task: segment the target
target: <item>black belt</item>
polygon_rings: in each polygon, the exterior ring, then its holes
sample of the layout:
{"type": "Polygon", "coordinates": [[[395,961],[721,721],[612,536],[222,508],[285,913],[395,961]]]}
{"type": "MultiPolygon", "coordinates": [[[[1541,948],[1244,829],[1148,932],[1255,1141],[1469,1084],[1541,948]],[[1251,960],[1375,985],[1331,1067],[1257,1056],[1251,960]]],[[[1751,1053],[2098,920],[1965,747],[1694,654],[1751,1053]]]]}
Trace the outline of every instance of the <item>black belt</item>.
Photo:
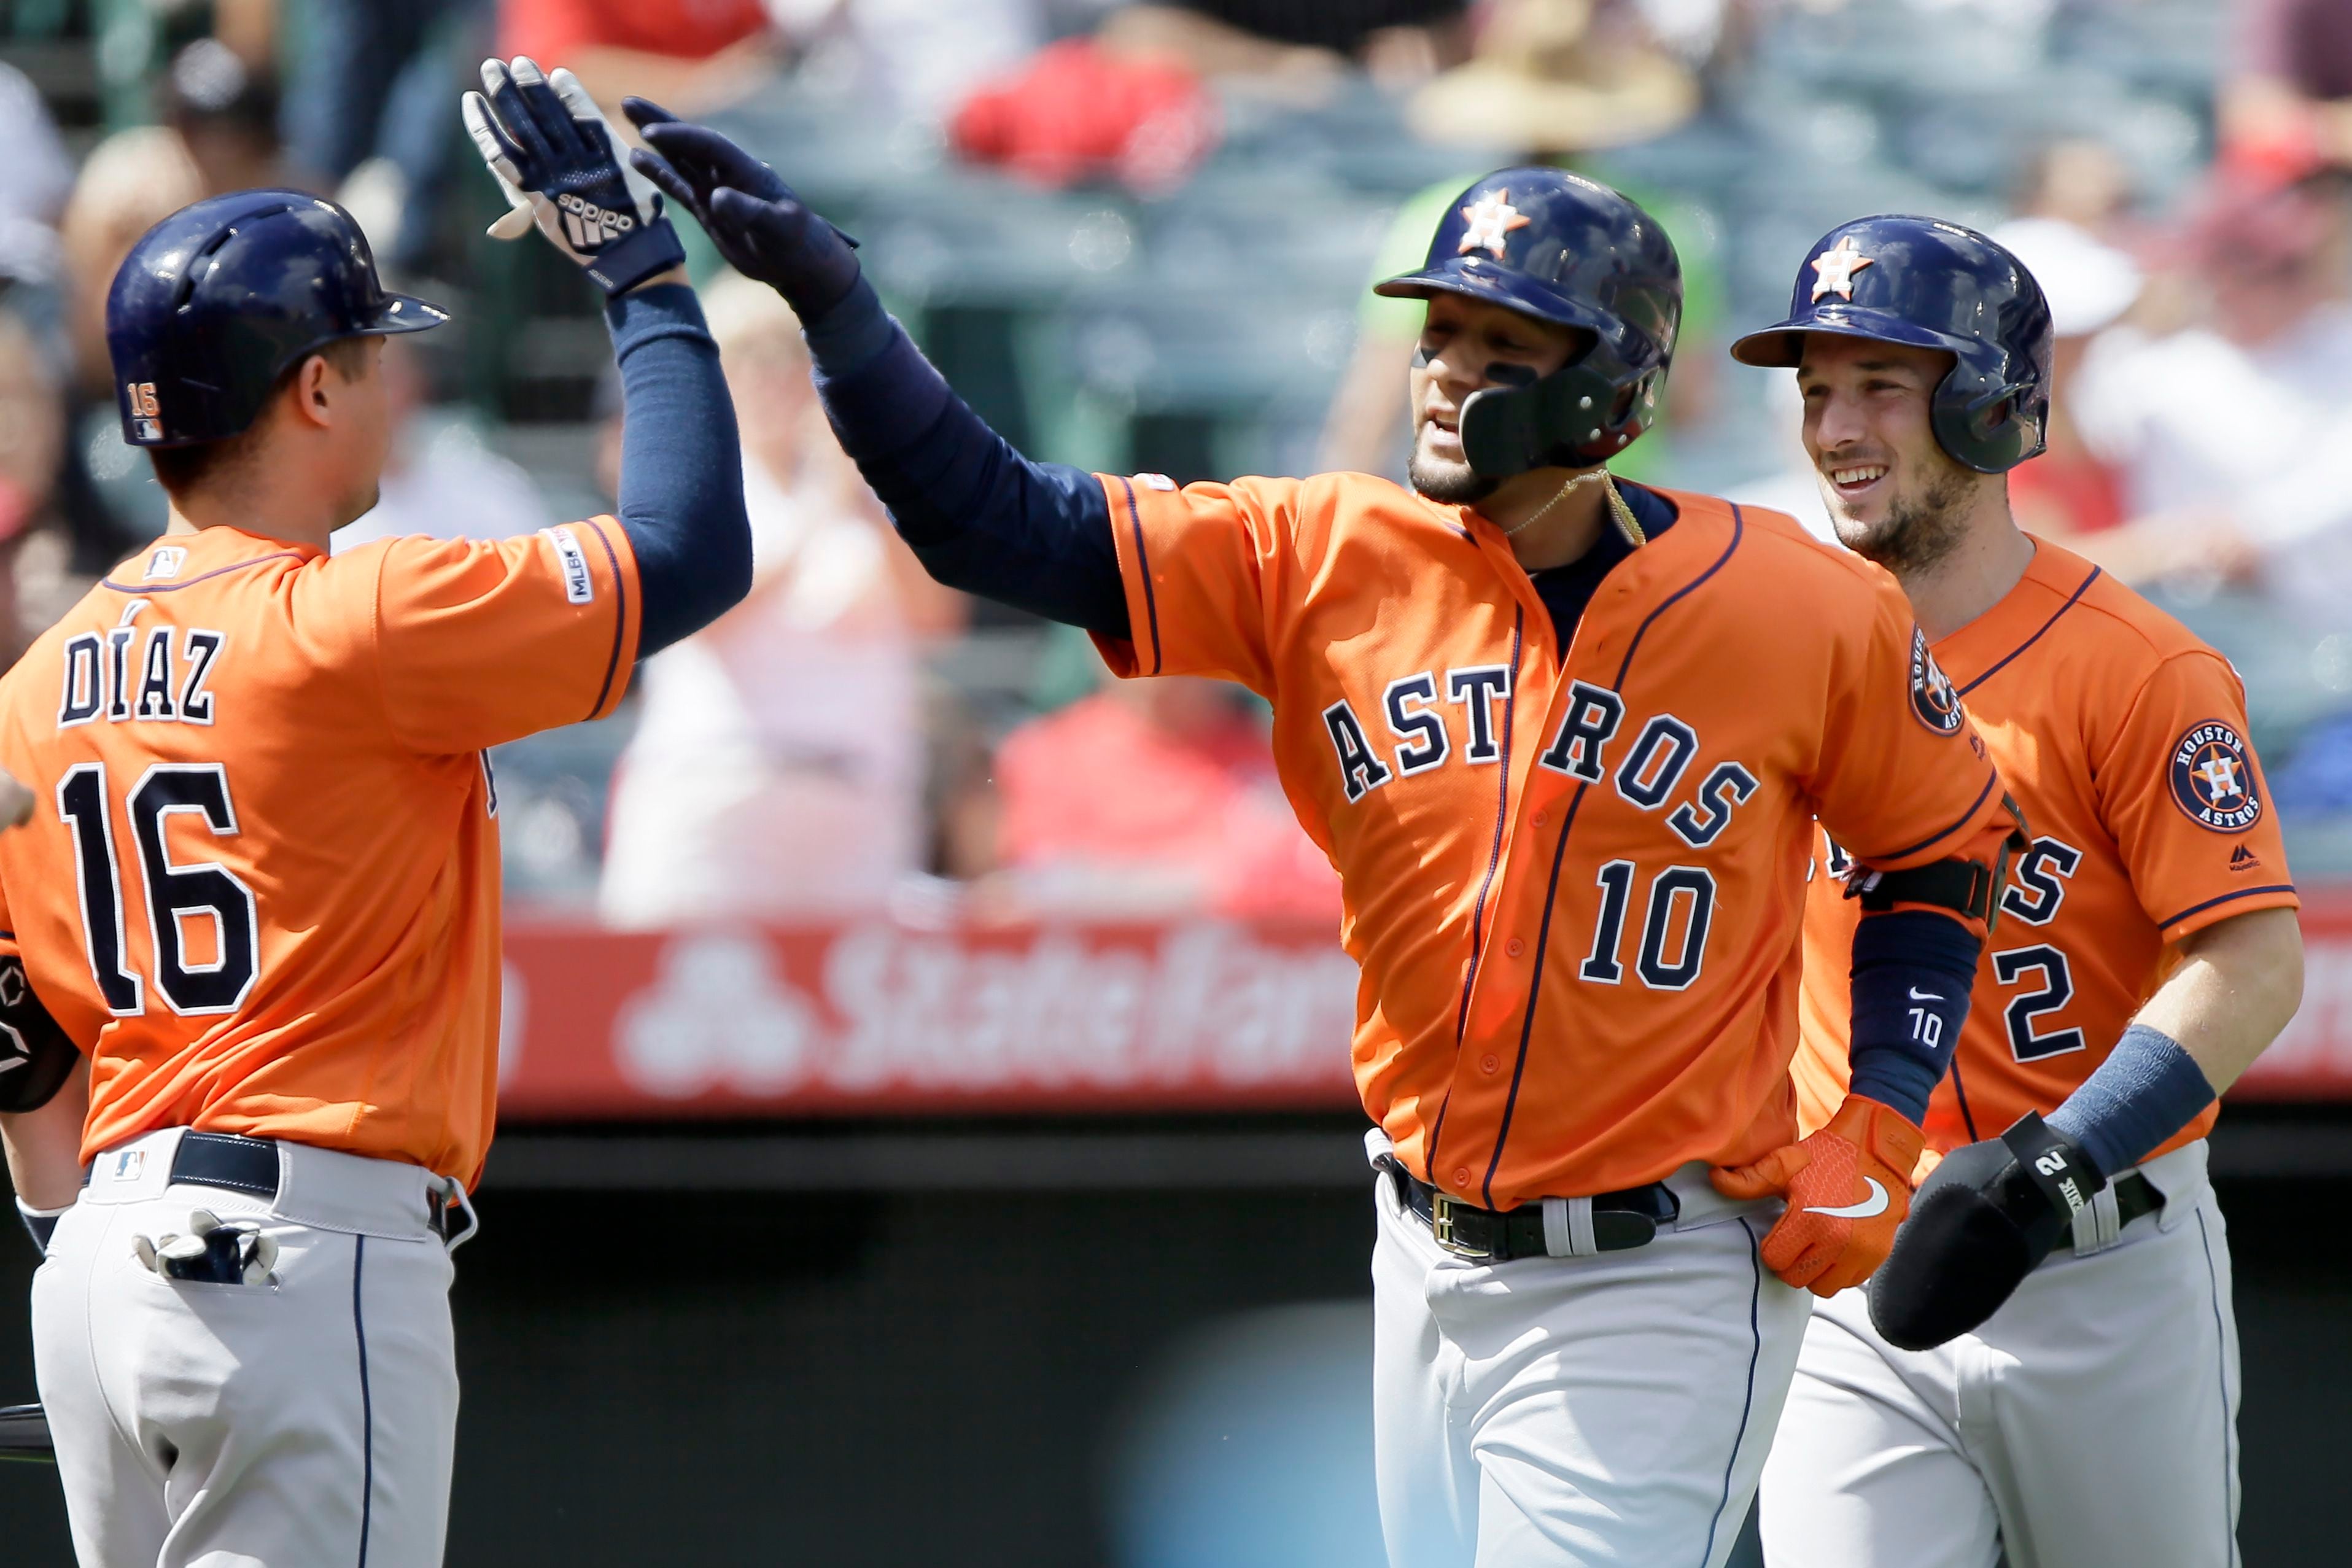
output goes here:
{"type": "MultiPolygon", "coordinates": [[[[278,1196],[280,1171],[278,1149],[276,1141],[188,1131],[182,1135],[172,1162],[167,1182],[221,1187],[272,1201],[278,1196]]],[[[445,1243],[459,1233],[469,1234],[474,1223],[465,1204],[449,1202],[436,1186],[427,1191],[428,1226],[445,1243]]],[[[89,1185],[96,1162],[83,1171],[83,1185],[89,1185]]]]}
{"type": "MultiPolygon", "coordinates": [[[[274,1141],[192,1131],[184,1133],[173,1154],[168,1183],[202,1184],[230,1189],[273,1201],[278,1196],[280,1165],[277,1145],[274,1141]]],[[[89,1185],[96,1162],[83,1172],[83,1185],[89,1185]]],[[[120,1153],[100,1158],[120,1158],[120,1153]]]]}
{"type": "Polygon", "coordinates": [[[2143,1173],[2134,1170],[2114,1184],[2116,1204],[2118,1230],[2137,1219],[2160,1211],[2166,1203],[2163,1195],[2143,1173]]]}
{"type": "MultiPolygon", "coordinates": [[[[1392,1155],[1383,1155],[1378,1164],[1395,1183],[1402,1206],[1428,1225],[1440,1247],[1458,1256],[1481,1261],[1502,1262],[1549,1254],[1540,1203],[1506,1211],[1486,1209],[1452,1197],[1415,1177],[1392,1155]]],[[[1591,1199],[1594,1248],[1601,1252],[1629,1250],[1650,1243],[1661,1226],[1671,1226],[1679,1216],[1679,1199],[1663,1182],[1596,1195],[1591,1199]]]]}

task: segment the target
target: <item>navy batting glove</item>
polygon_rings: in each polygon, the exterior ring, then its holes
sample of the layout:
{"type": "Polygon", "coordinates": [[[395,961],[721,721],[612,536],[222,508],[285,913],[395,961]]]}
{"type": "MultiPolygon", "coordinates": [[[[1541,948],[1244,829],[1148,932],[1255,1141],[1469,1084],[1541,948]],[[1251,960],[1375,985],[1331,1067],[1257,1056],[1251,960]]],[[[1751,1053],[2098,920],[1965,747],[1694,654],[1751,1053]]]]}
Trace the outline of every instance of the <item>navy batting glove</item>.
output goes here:
{"type": "Polygon", "coordinates": [[[1931,1350],[1985,1323],[2070,1231],[2074,1217],[2107,1184],[2080,1148],[2030,1111],[2000,1138],[1955,1149],[1920,1185],[1886,1262],[1868,1282],[1868,1302],[1872,1322],[1888,1342],[1906,1351],[1931,1350]]]}
{"type": "Polygon", "coordinates": [[[807,324],[848,295],[860,275],[854,240],[803,205],[774,170],[713,130],[679,120],[657,105],[632,96],[622,106],[647,145],[631,153],[633,168],[696,216],[725,259],[740,273],[775,287],[807,324]]]}
{"type": "Polygon", "coordinates": [[[469,135],[509,200],[510,210],[488,230],[495,238],[515,239],[534,225],[612,296],[684,263],[684,247],[663,213],[661,198],[652,184],[623,164],[610,126],[577,79],[562,68],[545,76],[527,56],[511,61],[485,60],[480,71],[485,91],[466,93],[461,110],[469,135]]]}

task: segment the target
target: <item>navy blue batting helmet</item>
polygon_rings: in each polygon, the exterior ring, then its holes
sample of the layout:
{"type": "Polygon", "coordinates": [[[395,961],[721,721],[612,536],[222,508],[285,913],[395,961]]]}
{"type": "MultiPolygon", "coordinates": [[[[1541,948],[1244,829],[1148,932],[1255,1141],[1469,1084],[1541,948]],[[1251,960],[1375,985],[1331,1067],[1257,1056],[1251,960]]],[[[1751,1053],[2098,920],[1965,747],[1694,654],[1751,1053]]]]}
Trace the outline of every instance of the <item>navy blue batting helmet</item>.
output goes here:
{"type": "Polygon", "coordinates": [[[1472,394],[1463,407],[1459,432],[1470,466],[1480,474],[1498,479],[1545,466],[1588,467],[1613,456],[1647,427],[1671,359],[1682,311],[1682,276],[1675,247],[1658,222],[1633,201],[1603,185],[1561,170],[1529,166],[1494,172],[1462,192],[1437,229],[1423,268],[1380,282],[1374,292],[1393,298],[1455,293],[1577,330],[1586,343],[1568,364],[1548,375],[1472,394]]]}
{"type": "Polygon", "coordinates": [[[1956,359],[1932,396],[1931,426],[1938,444],[1954,460],[1983,473],[2003,473],[2044,450],[2053,336],[2050,310],[2038,282],[2013,255],[1981,233],[1941,220],[1908,216],[1877,216],[1842,225],[1817,242],[1799,272],[1788,320],[1737,340],[1730,353],[1743,363],[1791,368],[1801,362],[1805,333],[1828,333],[1947,351],[1956,359]]]}
{"type": "Polygon", "coordinates": [[[126,442],[141,447],[176,447],[222,439],[243,431],[258,416],[281,373],[329,342],[353,336],[422,331],[448,320],[447,312],[424,300],[383,290],[366,239],[348,214],[332,203],[290,189],[255,189],[210,198],[183,208],[152,227],[134,246],[113,279],[108,300],[107,333],[126,442]]]}

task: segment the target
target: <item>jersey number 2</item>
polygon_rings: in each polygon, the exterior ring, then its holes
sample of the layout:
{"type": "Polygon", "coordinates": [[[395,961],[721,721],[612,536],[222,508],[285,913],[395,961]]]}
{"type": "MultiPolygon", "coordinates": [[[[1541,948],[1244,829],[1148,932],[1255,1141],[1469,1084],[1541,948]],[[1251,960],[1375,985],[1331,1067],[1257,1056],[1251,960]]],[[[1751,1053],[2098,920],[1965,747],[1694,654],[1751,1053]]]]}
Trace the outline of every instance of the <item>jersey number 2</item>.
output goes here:
{"type": "MultiPolygon", "coordinates": [[[[218,763],[166,763],[149,767],[128,795],[127,805],[145,889],[155,988],[174,1013],[185,1016],[231,1013],[243,1002],[257,973],[258,924],[254,895],[241,880],[218,862],[180,867],[170,859],[164,827],[172,813],[196,815],[215,837],[234,836],[238,830],[225,769],[218,763]],[[185,952],[185,921],[209,920],[215,939],[211,962],[192,963],[185,952]]],[[[143,979],[128,965],[121,887],[104,763],[90,763],[71,769],[57,788],[59,813],[75,833],[77,878],[91,971],[110,1011],[120,1017],[144,1013],[143,979]]]]}

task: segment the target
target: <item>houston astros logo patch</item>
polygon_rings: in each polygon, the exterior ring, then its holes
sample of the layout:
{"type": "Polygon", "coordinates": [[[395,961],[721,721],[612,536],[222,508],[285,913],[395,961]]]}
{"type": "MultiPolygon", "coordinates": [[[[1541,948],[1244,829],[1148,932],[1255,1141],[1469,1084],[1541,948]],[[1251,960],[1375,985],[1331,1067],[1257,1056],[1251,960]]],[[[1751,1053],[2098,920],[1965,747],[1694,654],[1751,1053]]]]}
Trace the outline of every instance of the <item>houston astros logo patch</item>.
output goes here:
{"type": "Polygon", "coordinates": [[[1854,276],[1864,268],[1875,264],[1874,258],[1861,254],[1851,234],[1842,237],[1836,247],[1815,257],[1810,263],[1819,275],[1810,296],[1816,302],[1831,292],[1844,300],[1852,300],[1854,276]]]}
{"type": "Polygon", "coordinates": [[[1909,688],[1911,705],[1916,717],[1930,730],[1944,736],[1958,732],[1964,717],[1958,693],[1934,659],[1922,631],[1915,627],[1911,654],[1909,688]]]}
{"type": "Polygon", "coordinates": [[[1489,193],[1472,205],[1459,209],[1468,225],[1457,247],[1457,254],[1465,254],[1477,249],[1487,249],[1498,259],[1505,258],[1508,232],[1528,226],[1532,221],[1510,205],[1507,188],[1489,193]]]}
{"type": "Polygon", "coordinates": [[[2192,725],[2174,746],[2169,763],[2171,793],[2179,807],[2198,825],[2217,832],[2237,832],[2255,824],[2263,811],[2245,741],[2232,726],[2217,719],[2192,725]]]}

